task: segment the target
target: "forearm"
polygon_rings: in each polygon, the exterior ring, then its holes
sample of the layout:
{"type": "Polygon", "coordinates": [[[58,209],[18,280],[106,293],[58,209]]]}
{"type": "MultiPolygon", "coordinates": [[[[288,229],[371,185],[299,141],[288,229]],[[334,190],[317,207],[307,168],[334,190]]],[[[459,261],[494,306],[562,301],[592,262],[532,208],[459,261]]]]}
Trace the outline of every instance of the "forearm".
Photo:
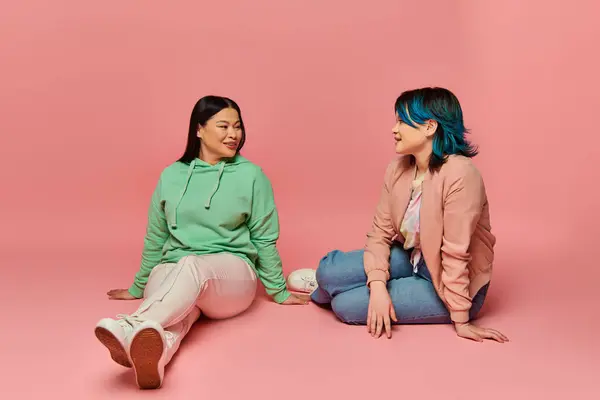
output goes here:
{"type": "Polygon", "coordinates": [[[135,275],[133,283],[128,290],[131,295],[137,298],[142,298],[150,274],[153,268],[160,263],[161,255],[161,248],[148,248],[146,247],[142,254],[142,259],[140,267],[138,271],[135,275]]]}
{"type": "Polygon", "coordinates": [[[287,289],[285,278],[283,274],[281,258],[275,244],[268,244],[254,243],[258,251],[258,259],[257,268],[258,276],[264,287],[268,295],[272,297],[275,302],[280,303],[284,302],[290,295],[287,289]]]}
{"type": "Polygon", "coordinates": [[[282,303],[290,297],[286,284],[282,269],[282,262],[276,246],[279,236],[279,219],[274,200],[273,190],[269,181],[265,174],[261,170],[256,175],[256,180],[253,187],[253,196],[252,209],[247,223],[250,233],[251,240],[257,250],[258,254],[257,270],[259,278],[263,284],[267,293],[278,303],[282,303]]]}
{"type": "Polygon", "coordinates": [[[129,289],[129,293],[136,298],[142,297],[150,274],[153,268],[161,262],[163,252],[163,248],[168,238],[168,231],[163,219],[156,219],[155,223],[149,223],[144,241],[144,246],[141,259],[140,267],[134,278],[134,282],[129,289]]]}
{"type": "Polygon", "coordinates": [[[389,279],[389,262],[391,243],[396,234],[396,230],[393,223],[391,215],[391,204],[390,177],[393,163],[389,165],[386,171],[383,185],[373,219],[371,228],[367,235],[363,262],[366,275],[367,275],[367,285],[374,281],[380,281],[387,282],[389,279]]]}
{"type": "Polygon", "coordinates": [[[142,266],[136,274],[134,280],[133,284],[129,287],[128,292],[136,298],[142,298],[147,283],[148,277],[153,267],[148,268],[142,266]]]}
{"type": "Polygon", "coordinates": [[[387,282],[389,279],[389,259],[390,255],[391,241],[386,235],[378,234],[375,232],[370,232],[367,236],[367,241],[363,258],[365,272],[367,276],[367,285],[374,281],[380,281],[387,282]]]}
{"type": "Polygon", "coordinates": [[[129,293],[136,298],[141,298],[142,296],[150,274],[153,268],[160,263],[162,255],[162,250],[169,236],[166,220],[161,202],[161,181],[159,180],[151,199],[150,207],[148,213],[148,221],[146,229],[146,234],[144,238],[144,245],[140,267],[135,276],[133,284],[129,287],[129,293]]]}
{"type": "Polygon", "coordinates": [[[444,299],[450,313],[451,318],[453,322],[461,323],[465,323],[469,321],[469,312],[472,305],[472,301],[469,294],[469,287],[470,283],[468,269],[466,263],[459,260],[449,260],[442,258],[443,269],[442,274],[442,281],[444,288],[444,299]]]}

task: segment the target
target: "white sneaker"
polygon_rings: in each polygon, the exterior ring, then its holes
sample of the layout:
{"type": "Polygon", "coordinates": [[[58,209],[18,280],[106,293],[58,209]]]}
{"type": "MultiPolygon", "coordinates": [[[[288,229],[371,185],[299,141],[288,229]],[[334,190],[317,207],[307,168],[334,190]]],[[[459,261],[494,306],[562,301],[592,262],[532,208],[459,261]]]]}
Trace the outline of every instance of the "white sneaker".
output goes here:
{"type": "Polygon", "coordinates": [[[104,318],[97,323],[95,330],[95,335],[98,339],[109,351],[112,359],[119,364],[128,368],[133,367],[126,351],[128,338],[131,337],[136,322],[125,315],[118,315],[116,320],[109,318],[104,318]]]}
{"type": "Polygon", "coordinates": [[[142,389],[156,389],[160,387],[163,381],[167,355],[167,347],[168,345],[166,335],[171,332],[164,331],[160,324],[152,321],[145,321],[135,328],[129,347],[129,354],[135,373],[137,384],[142,389]]]}
{"type": "Polygon", "coordinates": [[[289,290],[302,293],[307,293],[312,294],[318,287],[316,276],[316,271],[312,269],[301,269],[294,271],[288,276],[287,281],[288,286],[289,290]]]}

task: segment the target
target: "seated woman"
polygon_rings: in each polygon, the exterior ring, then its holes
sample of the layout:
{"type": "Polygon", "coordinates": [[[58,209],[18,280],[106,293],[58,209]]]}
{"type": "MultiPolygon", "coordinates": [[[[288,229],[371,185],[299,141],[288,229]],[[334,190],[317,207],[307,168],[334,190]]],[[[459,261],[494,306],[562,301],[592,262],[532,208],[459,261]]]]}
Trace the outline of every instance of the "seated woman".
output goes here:
{"type": "Polygon", "coordinates": [[[134,367],[138,387],[145,389],[159,388],[162,384],[165,366],[171,359],[193,323],[203,314],[208,318],[223,319],[240,314],[252,304],[255,297],[258,277],[273,300],[281,304],[307,304],[288,292],[276,243],[279,236],[279,223],[271,183],[260,168],[238,154],[247,138],[239,107],[234,101],[222,97],[208,96],[199,100],[192,111],[186,150],[182,157],[163,171],[152,196],[140,268],[130,288],[108,291],[109,299],[128,300],[144,297],[144,301],[133,314],[101,319],[95,329],[96,336],[109,351],[113,360],[126,367],[134,367]]]}
{"type": "Polygon", "coordinates": [[[396,123],[393,129],[396,152],[403,155],[390,163],[385,174],[382,191],[371,229],[367,236],[365,249],[350,252],[332,251],[321,260],[317,270],[304,269],[293,272],[288,278],[288,287],[293,291],[310,293],[313,301],[321,305],[329,304],[339,319],[348,324],[367,325],[369,334],[379,338],[384,330],[391,337],[391,324],[419,324],[454,323],[457,335],[478,341],[489,338],[502,343],[509,340],[500,332],[475,326],[471,321],[476,318],[484,302],[492,273],[495,239],[491,232],[488,202],[482,178],[470,159],[478,153],[465,138],[462,110],[458,100],[450,91],[442,88],[424,88],[405,92],[395,102],[396,123]]]}

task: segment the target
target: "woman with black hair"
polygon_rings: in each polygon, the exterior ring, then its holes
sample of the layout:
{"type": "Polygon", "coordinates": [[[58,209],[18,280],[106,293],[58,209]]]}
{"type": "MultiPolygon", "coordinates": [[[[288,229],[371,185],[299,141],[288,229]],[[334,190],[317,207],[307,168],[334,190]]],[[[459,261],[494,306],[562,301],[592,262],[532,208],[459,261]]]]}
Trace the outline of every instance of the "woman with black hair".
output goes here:
{"type": "Polygon", "coordinates": [[[159,388],[162,384],[165,365],[169,362],[192,325],[202,314],[213,319],[229,318],[244,312],[254,301],[258,278],[275,302],[282,304],[307,304],[288,292],[276,243],[279,236],[279,220],[270,181],[259,167],[240,155],[246,136],[239,106],[231,99],[208,95],[197,102],[191,115],[187,147],[182,157],[163,171],[152,196],[140,268],[130,288],[108,291],[109,299],[125,300],[145,298],[139,308],[132,315],[119,315],[116,319],[104,318],[97,323],[95,333],[100,342],[109,349],[112,359],[121,365],[134,368],[138,387],[145,389],[159,388]]]}

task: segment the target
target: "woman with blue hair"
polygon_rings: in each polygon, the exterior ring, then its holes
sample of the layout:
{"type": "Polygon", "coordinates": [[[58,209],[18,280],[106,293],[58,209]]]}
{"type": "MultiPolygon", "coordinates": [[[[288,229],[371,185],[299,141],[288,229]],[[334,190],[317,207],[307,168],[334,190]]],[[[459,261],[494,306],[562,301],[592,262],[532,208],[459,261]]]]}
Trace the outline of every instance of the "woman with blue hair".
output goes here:
{"type": "Polygon", "coordinates": [[[402,156],[391,162],[387,168],[379,201],[364,250],[345,252],[335,250],[323,257],[316,271],[309,269],[296,270],[287,278],[290,290],[309,293],[315,303],[330,306],[339,319],[347,324],[366,325],[372,337],[380,337],[384,330],[390,339],[392,324],[453,324],[458,336],[478,341],[489,339],[503,343],[509,339],[497,330],[478,327],[472,323],[483,306],[491,278],[496,237],[491,233],[489,206],[482,177],[470,159],[478,153],[467,140],[460,103],[453,93],[443,88],[422,88],[402,93],[395,102],[396,122],[393,129],[396,152],[402,156]]]}

